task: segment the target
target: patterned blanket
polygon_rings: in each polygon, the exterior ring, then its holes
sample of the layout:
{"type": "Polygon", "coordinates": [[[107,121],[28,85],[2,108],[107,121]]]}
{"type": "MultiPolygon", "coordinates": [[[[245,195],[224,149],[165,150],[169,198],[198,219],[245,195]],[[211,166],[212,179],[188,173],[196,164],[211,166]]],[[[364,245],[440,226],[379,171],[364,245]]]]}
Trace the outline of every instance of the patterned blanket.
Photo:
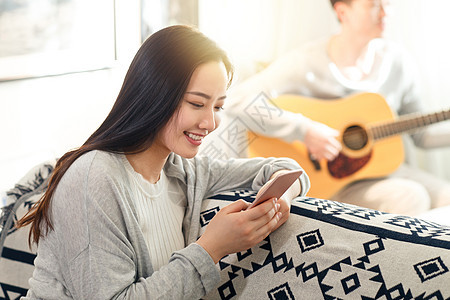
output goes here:
{"type": "MultiPolygon", "coordinates": [[[[431,222],[399,215],[390,214],[331,201],[312,198],[297,198],[292,205],[290,218],[286,223],[257,246],[242,252],[226,256],[219,262],[218,267],[221,273],[221,284],[204,299],[450,299],[450,228],[431,222]]],[[[206,226],[220,208],[240,198],[250,201],[256,196],[254,192],[244,190],[221,194],[206,200],[202,214],[202,225],[206,226]]]]}
{"type": "Polygon", "coordinates": [[[36,256],[35,252],[35,248],[30,249],[28,246],[28,228],[16,229],[15,224],[31,207],[34,203],[38,201],[46,187],[48,179],[54,167],[55,161],[48,161],[33,168],[16,184],[14,188],[6,192],[7,200],[6,206],[0,208],[0,300],[7,299],[20,299],[20,296],[25,296],[28,289],[28,280],[31,276],[34,269],[33,263],[36,256]]]}
{"type": "MultiPolygon", "coordinates": [[[[221,274],[221,281],[218,287],[207,295],[204,299],[420,299],[450,299],[450,227],[419,219],[386,213],[326,200],[311,198],[297,198],[292,205],[290,218],[287,222],[258,245],[246,251],[226,256],[217,265],[221,274]]],[[[17,299],[26,293],[28,286],[27,282],[33,271],[34,249],[30,250],[27,243],[28,233],[26,229],[15,230],[13,225],[41,196],[54,165],[54,161],[35,167],[8,193],[8,205],[2,208],[0,219],[0,299],[17,299]]],[[[256,192],[243,190],[223,193],[204,201],[201,217],[203,229],[222,207],[240,198],[252,202],[256,192]]]]}

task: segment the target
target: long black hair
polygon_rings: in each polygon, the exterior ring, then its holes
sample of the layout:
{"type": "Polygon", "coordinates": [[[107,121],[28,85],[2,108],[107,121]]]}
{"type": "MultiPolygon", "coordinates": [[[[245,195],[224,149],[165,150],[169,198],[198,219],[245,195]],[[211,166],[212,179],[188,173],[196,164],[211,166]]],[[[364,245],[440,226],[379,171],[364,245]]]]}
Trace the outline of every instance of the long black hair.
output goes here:
{"type": "Polygon", "coordinates": [[[135,56],[129,68],[118,96],[109,114],[100,126],[80,148],[66,153],[58,161],[50,179],[48,188],[43,196],[33,207],[18,223],[19,227],[31,224],[29,243],[34,242],[38,243],[40,238],[53,228],[49,212],[51,199],[61,178],[74,161],[82,155],[93,150],[102,150],[107,152],[133,154],[143,152],[152,144],[157,134],[168,122],[179,106],[186,90],[193,72],[199,65],[212,61],[223,62],[227,71],[230,85],[233,74],[233,68],[225,52],[217,46],[214,42],[194,28],[182,25],[175,25],[161,30],[151,35],[142,45],[135,56]]]}

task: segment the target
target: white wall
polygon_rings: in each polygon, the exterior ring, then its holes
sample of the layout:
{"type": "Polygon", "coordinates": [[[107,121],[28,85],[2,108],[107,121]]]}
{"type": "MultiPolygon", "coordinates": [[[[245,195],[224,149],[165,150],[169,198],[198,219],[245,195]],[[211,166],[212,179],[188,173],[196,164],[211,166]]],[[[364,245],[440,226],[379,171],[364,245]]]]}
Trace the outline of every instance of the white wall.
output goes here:
{"type": "Polygon", "coordinates": [[[0,191],[9,188],[33,166],[43,161],[60,156],[68,150],[82,144],[98,126],[110,109],[118,91],[120,72],[111,70],[102,70],[93,72],[73,74],[69,75],[7,82],[0,82],[0,191]]]}
{"type": "Polygon", "coordinates": [[[303,43],[321,36],[325,36],[336,30],[338,23],[329,5],[329,0],[199,0],[200,5],[199,20],[199,26],[202,32],[217,41],[220,46],[224,48],[232,59],[236,67],[240,80],[248,76],[258,67],[253,64],[269,63],[287,51],[303,43]]]}
{"type": "Polygon", "coordinates": [[[32,167],[44,161],[59,157],[70,149],[80,146],[101,123],[111,108],[119,90],[126,70],[140,43],[139,0],[115,0],[115,28],[111,28],[111,32],[116,31],[116,55],[118,60],[110,64],[113,68],[89,72],[4,82],[0,82],[0,192],[10,188],[32,167]]]}

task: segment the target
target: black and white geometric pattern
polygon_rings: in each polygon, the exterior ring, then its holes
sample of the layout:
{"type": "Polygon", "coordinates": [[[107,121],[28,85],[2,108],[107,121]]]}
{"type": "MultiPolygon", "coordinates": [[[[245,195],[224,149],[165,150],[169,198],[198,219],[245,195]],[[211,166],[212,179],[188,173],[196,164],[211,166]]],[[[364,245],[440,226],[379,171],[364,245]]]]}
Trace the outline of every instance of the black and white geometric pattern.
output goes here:
{"type": "Polygon", "coordinates": [[[28,245],[28,228],[16,229],[15,224],[31,207],[34,203],[38,201],[47,186],[48,179],[54,167],[54,161],[49,161],[35,167],[18,182],[13,189],[7,191],[7,205],[1,208],[0,215],[0,300],[18,299],[22,296],[25,296],[29,287],[28,280],[31,276],[34,269],[35,249],[30,249],[28,245]]]}
{"type": "MultiPolygon", "coordinates": [[[[221,259],[218,265],[221,275],[221,283],[204,299],[419,299],[450,300],[450,228],[432,222],[414,218],[390,214],[332,201],[312,198],[298,198],[293,202],[289,220],[257,246],[242,252],[229,255],[221,259]]],[[[33,270],[34,251],[28,249],[26,230],[15,230],[13,224],[20,217],[37,201],[46,185],[46,181],[54,165],[42,164],[32,176],[21,182],[8,195],[10,204],[2,210],[0,217],[0,299],[17,299],[26,294],[28,286],[27,282],[33,270]],[[1,272],[7,268],[7,274],[1,272]]],[[[245,189],[220,194],[205,200],[200,218],[203,230],[220,208],[240,198],[252,202],[256,193],[245,189]]]]}
{"type": "MultiPolygon", "coordinates": [[[[207,295],[204,299],[450,299],[450,228],[435,223],[414,218],[390,214],[332,201],[312,198],[297,198],[292,204],[290,218],[285,224],[258,245],[246,251],[226,256],[217,264],[221,274],[221,282],[217,288],[207,295]]],[[[245,197],[248,202],[255,195],[247,191],[235,191],[216,196],[205,201],[203,212],[210,220],[219,209],[233,201],[245,197]]]]}

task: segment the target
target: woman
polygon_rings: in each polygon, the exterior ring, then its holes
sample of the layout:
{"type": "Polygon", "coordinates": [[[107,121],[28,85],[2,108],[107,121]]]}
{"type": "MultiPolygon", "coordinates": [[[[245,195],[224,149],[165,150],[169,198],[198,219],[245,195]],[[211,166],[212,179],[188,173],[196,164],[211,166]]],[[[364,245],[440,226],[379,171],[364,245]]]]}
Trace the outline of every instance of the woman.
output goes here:
{"type": "Polygon", "coordinates": [[[289,200],[299,194],[304,195],[309,187],[309,179],[302,175],[285,195],[285,199],[269,201],[246,211],[248,204],[242,199],[222,209],[211,221],[203,235],[198,239],[201,200],[219,192],[239,187],[258,189],[276,173],[300,168],[294,161],[286,159],[266,159],[215,161],[205,157],[195,157],[203,138],[217,127],[226,91],[232,77],[232,67],[224,52],[206,37],[197,31],[185,26],[172,26],[155,33],[144,42],[132,62],[114,106],[103,123],[79,149],[66,153],[58,162],[46,193],[37,206],[19,222],[21,226],[31,224],[30,241],[38,243],[38,253],[27,299],[148,299],[153,298],[176,299],[195,299],[203,296],[219,283],[219,274],[215,265],[222,256],[251,248],[285,222],[289,214],[289,200]]]}

